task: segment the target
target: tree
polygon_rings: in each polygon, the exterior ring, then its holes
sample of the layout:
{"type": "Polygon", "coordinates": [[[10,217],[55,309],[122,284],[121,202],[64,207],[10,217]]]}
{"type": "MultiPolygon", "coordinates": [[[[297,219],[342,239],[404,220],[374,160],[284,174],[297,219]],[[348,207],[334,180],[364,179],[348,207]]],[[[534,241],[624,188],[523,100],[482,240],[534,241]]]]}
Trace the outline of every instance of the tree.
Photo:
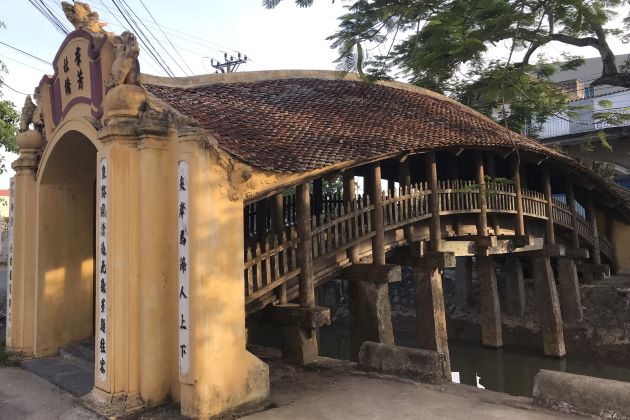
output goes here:
{"type": "MultiPolygon", "coordinates": [[[[563,54],[563,65],[555,65],[542,55],[534,56],[541,47],[553,41],[573,46],[596,48],[604,65],[601,75],[593,84],[610,84],[630,88],[630,73],[620,71],[608,43],[610,36],[630,40],[630,35],[624,35],[621,30],[606,28],[626,1],[615,0],[356,0],[348,7],[348,12],[340,18],[339,30],[329,38],[340,53],[338,61],[342,70],[359,69],[366,79],[378,79],[402,76],[414,84],[447,94],[519,131],[528,123],[543,120],[568,108],[566,94],[548,79],[558,69],[574,68],[583,63],[582,57],[563,54]],[[489,54],[497,45],[508,45],[509,59],[492,59],[489,54]],[[374,50],[377,45],[385,48],[386,54],[367,57],[365,51],[374,50]],[[523,55],[517,63],[514,58],[519,51],[523,55]]],[[[276,7],[282,0],[263,0],[264,7],[276,7]]],[[[312,0],[295,0],[298,7],[312,6],[312,0]]],[[[626,29],[630,28],[630,14],[624,21],[626,29]]]]}
{"type": "MultiPolygon", "coordinates": [[[[0,90],[0,143],[7,151],[18,152],[17,145],[15,139],[18,132],[18,124],[20,117],[13,103],[7,100],[2,100],[2,93],[0,90]]],[[[4,84],[2,73],[7,73],[8,71],[5,65],[0,60],[0,86],[1,88],[4,84]]],[[[0,173],[4,172],[4,160],[2,156],[0,160],[0,173]]],[[[0,29],[5,27],[4,23],[0,21],[0,29]]]]}

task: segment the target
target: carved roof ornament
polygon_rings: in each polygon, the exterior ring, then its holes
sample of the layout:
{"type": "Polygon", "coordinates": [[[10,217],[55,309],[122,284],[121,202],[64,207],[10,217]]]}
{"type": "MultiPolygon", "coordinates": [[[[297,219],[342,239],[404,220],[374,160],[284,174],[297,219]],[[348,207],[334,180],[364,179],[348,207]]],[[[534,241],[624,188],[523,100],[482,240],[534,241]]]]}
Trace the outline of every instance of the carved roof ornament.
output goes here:
{"type": "Polygon", "coordinates": [[[65,1],[62,1],[62,8],[66,17],[76,29],[83,29],[98,34],[104,34],[108,33],[103,28],[108,23],[99,21],[99,16],[97,12],[91,10],[91,7],[86,3],[75,1],[71,4],[65,1]]]}
{"type": "Polygon", "coordinates": [[[29,130],[30,124],[33,123],[34,114],[37,107],[33,101],[30,95],[27,95],[23,108],[22,107],[21,115],[19,131],[22,132],[29,130]]]}
{"type": "Polygon", "coordinates": [[[105,86],[107,91],[115,87],[123,84],[130,85],[140,85],[139,77],[140,73],[140,67],[138,57],[140,50],[137,40],[134,34],[128,31],[124,31],[120,36],[115,36],[112,41],[115,49],[115,58],[112,64],[110,79],[106,81],[105,86]]]}

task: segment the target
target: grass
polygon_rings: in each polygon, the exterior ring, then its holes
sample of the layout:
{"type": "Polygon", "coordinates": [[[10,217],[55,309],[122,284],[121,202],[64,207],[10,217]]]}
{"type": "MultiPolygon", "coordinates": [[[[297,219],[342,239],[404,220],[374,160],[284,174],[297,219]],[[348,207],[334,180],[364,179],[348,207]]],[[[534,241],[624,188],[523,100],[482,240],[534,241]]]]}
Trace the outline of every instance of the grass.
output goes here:
{"type": "Polygon", "coordinates": [[[0,341],[0,367],[4,367],[15,366],[19,364],[19,358],[14,354],[7,349],[4,341],[0,341]]]}

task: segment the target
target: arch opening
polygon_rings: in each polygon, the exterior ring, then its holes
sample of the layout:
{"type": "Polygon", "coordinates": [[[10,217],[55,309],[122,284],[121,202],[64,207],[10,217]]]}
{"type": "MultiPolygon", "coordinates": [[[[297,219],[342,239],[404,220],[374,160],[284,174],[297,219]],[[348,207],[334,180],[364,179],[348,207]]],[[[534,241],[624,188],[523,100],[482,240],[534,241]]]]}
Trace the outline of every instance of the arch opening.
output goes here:
{"type": "Polygon", "coordinates": [[[95,320],[95,190],[97,149],[89,138],[75,130],[67,133],[55,143],[40,175],[38,205],[39,216],[38,231],[38,263],[36,331],[35,336],[35,357],[41,357],[56,354],[60,348],[72,342],[87,339],[94,336],[95,320]]]}

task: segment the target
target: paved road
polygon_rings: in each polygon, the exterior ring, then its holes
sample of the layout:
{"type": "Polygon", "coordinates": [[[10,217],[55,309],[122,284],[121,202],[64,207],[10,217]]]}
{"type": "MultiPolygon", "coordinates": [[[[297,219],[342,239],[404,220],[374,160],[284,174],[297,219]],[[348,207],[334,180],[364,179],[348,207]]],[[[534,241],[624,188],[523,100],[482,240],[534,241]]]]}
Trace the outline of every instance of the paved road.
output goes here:
{"type": "Polygon", "coordinates": [[[77,405],[73,396],[32,373],[26,371],[20,368],[0,368],[0,420],[14,420],[18,419],[31,420],[94,420],[101,418],[84,408],[77,405]]]}

